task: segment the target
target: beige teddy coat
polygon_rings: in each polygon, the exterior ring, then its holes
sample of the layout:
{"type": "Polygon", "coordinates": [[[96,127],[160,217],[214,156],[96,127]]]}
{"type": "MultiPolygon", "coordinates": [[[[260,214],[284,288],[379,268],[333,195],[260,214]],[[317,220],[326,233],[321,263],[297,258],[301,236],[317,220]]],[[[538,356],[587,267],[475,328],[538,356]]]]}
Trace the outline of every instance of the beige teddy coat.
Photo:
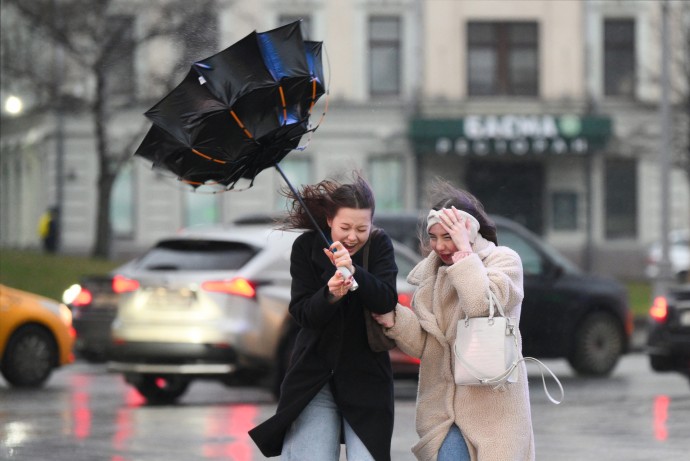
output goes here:
{"type": "Polygon", "coordinates": [[[451,425],[455,423],[464,435],[473,461],[518,461],[534,460],[535,452],[525,362],[519,364],[518,382],[506,384],[503,388],[455,385],[453,348],[458,318],[488,316],[487,289],[491,289],[505,310],[507,316],[519,319],[523,294],[523,276],[521,260],[516,252],[507,247],[497,246],[479,236],[473,245],[474,253],[449,266],[444,265],[434,251],[411,271],[407,280],[418,287],[413,298],[412,310],[400,305],[396,307],[395,326],[386,330],[386,334],[395,340],[399,348],[407,354],[421,359],[416,412],[416,429],[420,439],[411,449],[418,460],[435,461],[442,443],[451,425]]]}

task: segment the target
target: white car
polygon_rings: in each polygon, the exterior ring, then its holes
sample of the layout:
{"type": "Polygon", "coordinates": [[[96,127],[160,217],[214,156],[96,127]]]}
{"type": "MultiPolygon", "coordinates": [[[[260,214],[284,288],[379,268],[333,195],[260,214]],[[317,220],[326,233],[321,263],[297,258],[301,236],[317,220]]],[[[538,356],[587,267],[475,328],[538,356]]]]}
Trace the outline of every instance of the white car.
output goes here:
{"type": "MultiPolygon", "coordinates": [[[[248,225],[221,228],[191,229],[160,241],[139,258],[118,269],[117,280],[129,282],[131,290],[120,293],[117,314],[111,326],[112,340],[109,369],[120,373],[151,403],[172,403],[184,393],[192,380],[201,378],[216,379],[226,383],[266,382],[276,394],[287,366],[297,327],[288,313],[291,280],[289,269],[292,244],[299,233],[275,230],[266,225],[248,225]]],[[[409,305],[413,289],[404,279],[420,257],[400,243],[394,243],[396,261],[399,267],[398,288],[400,302],[409,305]]],[[[399,362],[404,372],[416,371],[416,361],[395,351],[391,356],[393,363],[399,362]]]]}
{"type": "MultiPolygon", "coordinates": [[[[671,265],[672,274],[677,281],[682,282],[687,281],[688,273],[690,266],[690,229],[673,230],[669,234],[669,261],[671,265]]],[[[656,242],[650,246],[647,257],[647,265],[645,271],[647,276],[652,279],[659,276],[659,268],[658,264],[661,258],[662,246],[661,242],[656,242]]]]}

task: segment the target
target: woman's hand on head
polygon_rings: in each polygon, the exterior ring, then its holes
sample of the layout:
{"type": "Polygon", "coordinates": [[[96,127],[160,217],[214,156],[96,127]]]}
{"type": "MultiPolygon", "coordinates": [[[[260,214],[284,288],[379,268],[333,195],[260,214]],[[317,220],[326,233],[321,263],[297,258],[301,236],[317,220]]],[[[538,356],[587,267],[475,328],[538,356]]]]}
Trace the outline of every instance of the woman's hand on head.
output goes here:
{"type": "Polygon", "coordinates": [[[457,209],[454,206],[449,209],[444,208],[441,217],[440,222],[444,229],[450,236],[458,251],[459,252],[472,252],[472,247],[470,242],[471,228],[471,223],[461,215],[457,209]]]}

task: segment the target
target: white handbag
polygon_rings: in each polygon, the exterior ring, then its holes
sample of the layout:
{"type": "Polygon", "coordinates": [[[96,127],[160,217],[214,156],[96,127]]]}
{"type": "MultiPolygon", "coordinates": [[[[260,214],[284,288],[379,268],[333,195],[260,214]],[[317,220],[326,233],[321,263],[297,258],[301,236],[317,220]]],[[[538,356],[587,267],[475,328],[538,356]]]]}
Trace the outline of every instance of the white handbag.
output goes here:
{"type": "Polygon", "coordinates": [[[496,300],[494,295],[489,289],[489,317],[464,318],[458,321],[456,338],[454,346],[455,352],[455,383],[459,385],[499,385],[505,382],[517,382],[518,346],[516,320],[505,316],[504,310],[496,300]],[[495,316],[496,306],[500,316],[495,316]]]}
{"type": "Polygon", "coordinates": [[[517,382],[518,376],[518,364],[522,361],[533,361],[539,365],[545,392],[549,400],[555,404],[561,403],[564,396],[564,391],[560,382],[553,372],[539,360],[531,357],[520,357],[518,345],[518,338],[519,332],[517,320],[506,316],[503,308],[497,300],[495,294],[489,290],[488,294],[489,302],[489,317],[466,318],[458,320],[456,339],[454,344],[455,360],[454,380],[457,385],[485,386],[499,387],[504,384],[517,382]],[[545,383],[544,370],[551,374],[560,389],[561,396],[560,400],[555,400],[549,393],[545,383]],[[499,316],[495,316],[497,308],[499,316]]]}

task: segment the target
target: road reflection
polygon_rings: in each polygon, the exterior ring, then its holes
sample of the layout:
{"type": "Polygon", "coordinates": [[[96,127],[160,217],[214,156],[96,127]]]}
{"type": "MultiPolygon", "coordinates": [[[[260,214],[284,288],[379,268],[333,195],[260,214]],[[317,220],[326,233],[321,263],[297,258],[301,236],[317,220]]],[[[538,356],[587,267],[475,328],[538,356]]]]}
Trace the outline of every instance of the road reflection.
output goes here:
{"type": "MultiPolygon", "coordinates": [[[[109,461],[135,461],[130,453],[141,447],[149,448],[147,441],[154,439],[159,432],[176,426],[175,417],[189,419],[175,429],[181,431],[180,438],[197,444],[202,459],[224,459],[236,461],[251,461],[255,458],[253,444],[247,432],[257,424],[260,414],[256,404],[207,405],[175,407],[147,406],[143,397],[131,387],[121,383],[111,401],[102,394],[103,389],[99,389],[99,381],[89,374],[75,374],[69,377],[69,391],[64,400],[66,408],[63,414],[63,433],[69,434],[81,443],[90,443],[103,438],[103,428],[113,428],[111,440],[112,454],[109,461]],[[189,420],[195,421],[190,425],[189,420]]],[[[15,438],[22,438],[22,429],[18,425],[12,432],[15,438]]],[[[16,445],[21,445],[21,440],[15,440],[16,445]]]]}
{"type": "Polygon", "coordinates": [[[667,395],[658,395],[654,401],[654,435],[656,440],[661,441],[666,441],[668,437],[667,423],[668,419],[668,411],[671,400],[667,395]]]}
{"type": "Polygon", "coordinates": [[[205,440],[211,440],[204,443],[202,451],[204,457],[211,459],[230,459],[236,461],[252,461],[252,443],[247,433],[255,424],[259,411],[255,405],[238,405],[229,407],[214,409],[207,419],[205,429],[205,440]]]}

